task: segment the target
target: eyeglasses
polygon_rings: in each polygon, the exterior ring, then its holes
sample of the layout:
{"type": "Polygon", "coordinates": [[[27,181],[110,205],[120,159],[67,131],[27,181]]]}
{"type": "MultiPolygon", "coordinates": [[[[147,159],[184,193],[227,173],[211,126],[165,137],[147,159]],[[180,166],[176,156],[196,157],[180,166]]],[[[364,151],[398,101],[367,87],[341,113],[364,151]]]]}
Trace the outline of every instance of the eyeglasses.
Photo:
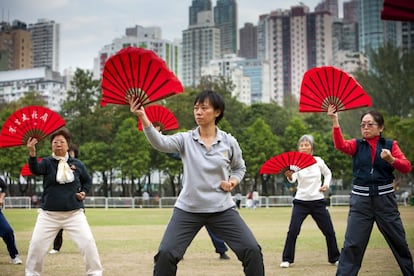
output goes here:
{"type": "Polygon", "coordinates": [[[361,123],[360,126],[362,128],[367,128],[365,127],[370,128],[371,128],[375,125],[379,125],[375,123],[361,123]]]}

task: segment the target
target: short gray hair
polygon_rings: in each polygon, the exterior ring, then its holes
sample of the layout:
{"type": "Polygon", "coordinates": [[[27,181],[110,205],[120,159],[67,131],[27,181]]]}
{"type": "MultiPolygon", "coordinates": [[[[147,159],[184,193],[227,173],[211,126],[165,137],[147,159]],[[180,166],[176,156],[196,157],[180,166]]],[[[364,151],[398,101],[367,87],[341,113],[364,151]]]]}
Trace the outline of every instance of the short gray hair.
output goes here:
{"type": "Polygon", "coordinates": [[[313,136],[309,134],[304,134],[306,135],[301,136],[298,141],[297,147],[299,148],[299,146],[302,142],[307,141],[311,144],[312,152],[314,149],[314,140],[313,136]]]}

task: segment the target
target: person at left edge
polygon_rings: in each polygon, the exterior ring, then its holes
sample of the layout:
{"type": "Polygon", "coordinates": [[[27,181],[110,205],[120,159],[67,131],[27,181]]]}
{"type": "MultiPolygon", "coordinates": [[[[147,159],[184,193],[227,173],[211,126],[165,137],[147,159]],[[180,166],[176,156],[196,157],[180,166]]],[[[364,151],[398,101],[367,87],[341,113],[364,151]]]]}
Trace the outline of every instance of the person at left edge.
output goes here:
{"type": "Polygon", "coordinates": [[[26,143],[29,150],[29,155],[28,162],[30,170],[34,175],[43,175],[43,190],[42,203],[32,235],[27,256],[25,272],[27,276],[41,275],[45,256],[51,243],[60,229],[64,229],[68,235],[78,247],[86,264],[86,275],[100,276],[103,275],[103,270],[94,238],[86,217],[84,211],[83,201],[92,184],[90,175],[88,173],[84,164],[80,160],[69,157],[68,150],[71,141],[69,130],[62,128],[51,135],[52,156],[47,157],[38,162],[36,156],[36,145],[39,141],[31,136],[26,143]]]}
{"type": "Polygon", "coordinates": [[[186,250],[200,229],[207,224],[233,250],[242,263],[245,275],[252,276],[261,276],[265,274],[261,248],[251,231],[238,212],[230,192],[239,184],[244,176],[246,169],[239,144],[235,138],[217,127],[217,123],[223,118],[225,105],[223,98],[218,94],[212,91],[206,90],[198,94],[194,100],[193,111],[194,118],[197,124],[197,128],[184,132],[179,132],[172,135],[164,135],[155,129],[146,115],[144,107],[133,96],[129,99],[130,111],[138,117],[142,123],[145,136],[151,145],[156,149],[162,152],[179,152],[183,163],[183,177],[182,184],[183,188],[178,197],[171,217],[154,260],[153,275],[176,275],[178,262],[182,259],[186,250]]]}
{"type": "Polygon", "coordinates": [[[6,218],[2,212],[2,208],[4,204],[4,199],[6,195],[7,190],[7,186],[3,179],[1,177],[0,179],[0,235],[5,243],[11,259],[10,262],[13,264],[22,264],[22,260],[20,259],[18,250],[15,241],[15,237],[13,229],[8,222],[6,218]]]}

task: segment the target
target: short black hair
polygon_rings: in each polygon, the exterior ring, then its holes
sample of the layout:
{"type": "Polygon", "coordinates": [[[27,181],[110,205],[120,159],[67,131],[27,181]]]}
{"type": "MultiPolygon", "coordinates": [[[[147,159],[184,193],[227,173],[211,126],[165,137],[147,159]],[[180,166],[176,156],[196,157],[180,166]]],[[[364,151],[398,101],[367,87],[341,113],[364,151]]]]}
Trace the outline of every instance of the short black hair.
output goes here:
{"type": "Polygon", "coordinates": [[[362,114],[360,118],[360,121],[362,121],[363,117],[368,114],[372,116],[374,120],[378,125],[378,127],[383,127],[384,125],[384,118],[382,114],[379,111],[375,110],[370,110],[372,111],[368,111],[362,114]]]}
{"type": "Polygon", "coordinates": [[[204,103],[207,99],[212,106],[213,106],[214,110],[220,110],[220,115],[216,117],[215,122],[216,126],[223,117],[224,116],[225,104],[223,97],[219,94],[210,90],[204,90],[196,96],[194,103],[195,106],[198,103],[204,103]]]}

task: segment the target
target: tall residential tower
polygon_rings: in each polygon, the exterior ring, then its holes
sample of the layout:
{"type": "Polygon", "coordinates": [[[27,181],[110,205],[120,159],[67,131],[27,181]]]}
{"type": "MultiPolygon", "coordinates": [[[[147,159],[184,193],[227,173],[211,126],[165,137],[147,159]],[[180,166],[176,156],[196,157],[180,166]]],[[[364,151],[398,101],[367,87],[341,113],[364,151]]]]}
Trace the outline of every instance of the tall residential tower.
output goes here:
{"type": "Polygon", "coordinates": [[[52,20],[43,19],[39,19],[37,23],[29,24],[28,28],[31,33],[33,46],[33,67],[46,67],[54,71],[59,71],[60,49],[60,24],[59,24],[52,20]]]}

